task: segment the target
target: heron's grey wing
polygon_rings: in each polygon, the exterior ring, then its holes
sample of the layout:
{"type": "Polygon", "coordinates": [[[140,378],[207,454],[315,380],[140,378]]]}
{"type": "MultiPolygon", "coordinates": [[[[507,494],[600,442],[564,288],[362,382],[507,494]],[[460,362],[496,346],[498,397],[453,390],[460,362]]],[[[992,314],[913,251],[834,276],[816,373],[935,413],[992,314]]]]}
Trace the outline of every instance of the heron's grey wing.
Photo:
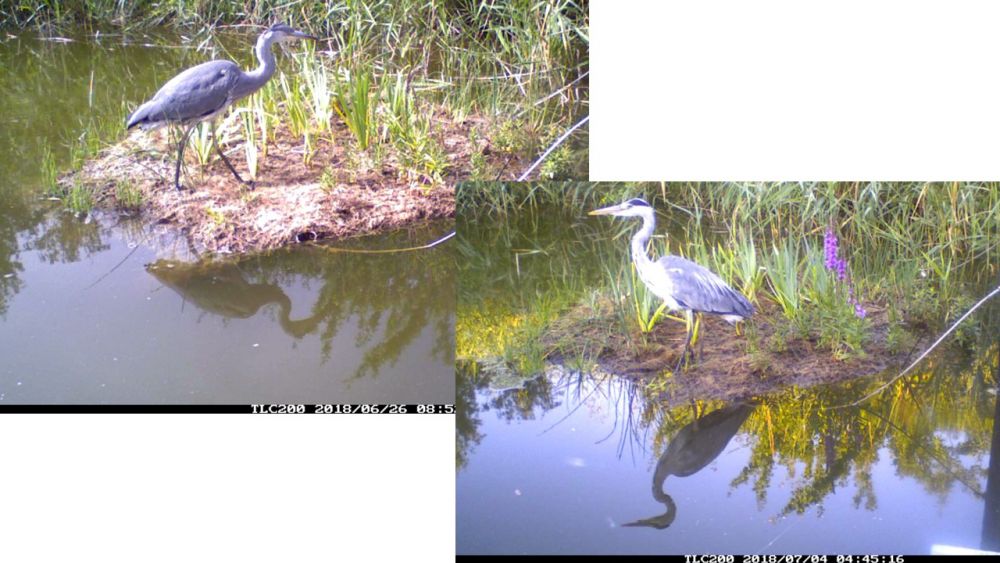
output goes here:
{"type": "Polygon", "coordinates": [[[745,297],[727,284],[717,275],[703,266],[681,257],[671,255],[660,258],[657,262],[666,272],[672,281],[674,298],[683,308],[722,315],[735,315],[746,318],[753,314],[753,307],[745,297]]]}
{"type": "Polygon", "coordinates": [[[127,128],[137,125],[150,126],[168,122],[184,122],[205,118],[224,109],[231,101],[231,95],[242,74],[241,69],[231,61],[217,60],[207,62],[188,69],[179,74],[166,83],[154,96],[151,100],[140,106],[128,119],[127,128]]]}

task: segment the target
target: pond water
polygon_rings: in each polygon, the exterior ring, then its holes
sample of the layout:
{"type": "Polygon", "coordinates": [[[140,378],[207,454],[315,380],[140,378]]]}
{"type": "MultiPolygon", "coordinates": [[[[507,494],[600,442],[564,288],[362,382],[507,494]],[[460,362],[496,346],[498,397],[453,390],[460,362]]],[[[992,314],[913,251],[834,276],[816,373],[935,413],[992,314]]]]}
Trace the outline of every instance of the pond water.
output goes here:
{"type": "MultiPolygon", "coordinates": [[[[519,553],[630,554],[929,553],[935,544],[1000,551],[1000,454],[997,395],[1000,313],[994,305],[977,312],[978,337],[939,349],[916,374],[855,405],[895,373],[882,373],[832,385],[787,388],[737,401],[695,399],[668,403],[657,387],[606,373],[600,369],[526,359],[502,345],[509,333],[531,329],[537,317],[548,318],[601,288],[606,265],[626,261],[627,238],[636,226],[540,207],[509,218],[475,222],[459,217],[460,242],[457,395],[457,552],[461,554],[519,553]]],[[[658,232],[682,237],[677,225],[663,225],[658,232]]]]}
{"type": "MultiPolygon", "coordinates": [[[[930,385],[912,397],[896,397],[846,409],[830,409],[860,397],[842,389],[794,390],[742,404],[701,403],[669,410],[623,379],[568,372],[554,373],[514,390],[494,390],[467,365],[460,364],[458,406],[457,553],[720,553],[753,554],[802,553],[929,553],[934,544],[993,550],[1000,548],[1000,464],[990,462],[1000,441],[990,430],[996,427],[996,398],[974,383],[968,395],[962,386],[930,385]]],[[[963,386],[983,374],[959,373],[963,386]]]]}
{"type": "MultiPolygon", "coordinates": [[[[454,395],[454,255],[448,243],[427,251],[386,254],[339,253],[304,247],[247,258],[188,263],[175,260],[192,258],[183,240],[132,220],[105,216],[78,217],[43,199],[41,160],[48,149],[62,169],[69,165],[70,147],[89,128],[121,130],[128,111],[180,69],[215,56],[231,57],[246,65],[252,56],[245,36],[223,36],[220,43],[169,33],[44,38],[31,31],[0,39],[0,205],[0,403],[192,403],[309,402],[452,403],[454,395]]],[[[451,222],[438,222],[407,230],[337,243],[337,248],[384,249],[427,244],[453,229],[451,222]]]]}

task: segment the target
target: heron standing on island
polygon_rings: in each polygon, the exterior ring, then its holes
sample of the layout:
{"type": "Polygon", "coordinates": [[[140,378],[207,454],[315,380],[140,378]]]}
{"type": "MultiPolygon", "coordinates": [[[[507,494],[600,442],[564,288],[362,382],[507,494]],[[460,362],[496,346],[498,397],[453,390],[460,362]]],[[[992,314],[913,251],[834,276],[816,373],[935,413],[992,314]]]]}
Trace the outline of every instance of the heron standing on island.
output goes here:
{"type": "Polygon", "coordinates": [[[655,214],[653,208],[644,200],[635,197],[618,205],[590,211],[589,215],[611,215],[619,217],[635,217],[643,219],[643,226],[633,237],[631,243],[632,259],[641,280],[649,290],[664,301],[671,311],[684,310],[687,332],[684,348],[674,372],[678,371],[688,353],[692,338],[694,313],[707,313],[719,315],[730,324],[750,317],[755,312],[752,304],[741,294],[728,285],[717,275],[708,269],[682,257],[672,255],[664,256],[655,262],[647,255],[646,246],[655,229],[655,214]]]}
{"type": "MultiPolygon", "coordinates": [[[[180,141],[175,172],[175,188],[182,190],[179,180],[183,152],[193,128],[200,122],[213,120],[235,102],[259,90],[272,76],[276,67],[271,47],[273,43],[301,39],[318,39],[283,24],[275,24],[263,32],[257,40],[255,52],[260,65],[254,71],[244,72],[236,63],[226,60],[217,60],[206,62],[186,70],[171,79],[148,101],[137,108],[127,119],[127,130],[139,125],[142,129],[152,129],[163,125],[172,124],[187,127],[180,141]]],[[[216,142],[213,123],[212,144],[227,166],[239,182],[253,189],[254,183],[242,179],[216,142]]]]}

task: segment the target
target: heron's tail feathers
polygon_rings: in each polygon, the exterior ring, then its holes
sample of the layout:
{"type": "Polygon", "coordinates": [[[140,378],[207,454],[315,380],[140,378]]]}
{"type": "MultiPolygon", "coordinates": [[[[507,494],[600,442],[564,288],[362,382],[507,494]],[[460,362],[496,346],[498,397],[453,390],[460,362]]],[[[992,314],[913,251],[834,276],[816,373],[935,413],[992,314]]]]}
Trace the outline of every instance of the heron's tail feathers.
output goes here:
{"type": "Polygon", "coordinates": [[[740,316],[747,318],[751,317],[755,313],[755,309],[751,302],[740,292],[733,290],[734,296],[734,312],[740,316]]]}
{"type": "Polygon", "coordinates": [[[755,312],[755,308],[743,294],[727,286],[723,291],[726,295],[724,301],[726,305],[713,312],[723,316],[729,322],[746,319],[752,316],[755,312]]]}

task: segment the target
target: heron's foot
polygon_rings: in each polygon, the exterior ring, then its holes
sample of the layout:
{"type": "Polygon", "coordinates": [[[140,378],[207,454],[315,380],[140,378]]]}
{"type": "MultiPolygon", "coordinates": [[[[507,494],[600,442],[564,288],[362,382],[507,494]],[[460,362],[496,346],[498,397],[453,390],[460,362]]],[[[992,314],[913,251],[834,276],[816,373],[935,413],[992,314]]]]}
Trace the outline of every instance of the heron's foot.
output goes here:
{"type": "Polygon", "coordinates": [[[255,180],[249,180],[243,181],[241,180],[244,185],[248,190],[253,191],[254,191],[256,187],[256,183],[255,180]]]}

